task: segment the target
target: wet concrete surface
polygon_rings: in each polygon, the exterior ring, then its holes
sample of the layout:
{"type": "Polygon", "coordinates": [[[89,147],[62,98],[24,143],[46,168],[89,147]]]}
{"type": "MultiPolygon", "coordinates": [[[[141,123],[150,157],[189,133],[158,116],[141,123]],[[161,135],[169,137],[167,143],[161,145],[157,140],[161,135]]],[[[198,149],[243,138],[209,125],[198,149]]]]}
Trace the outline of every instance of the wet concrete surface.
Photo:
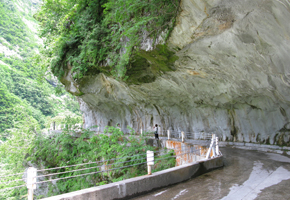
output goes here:
{"type": "Polygon", "coordinates": [[[135,200],[176,200],[174,199],[190,200],[194,199],[199,200],[213,200],[217,199],[228,200],[251,200],[255,199],[259,200],[290,199],[290,157],[278,154],[247,150],[236,149],[228,147],[220,149],[224,156],[224,167],[207,173],[195,178],[193,178],[188,181],[165,188],[160,189],[144,195],[133,198],[135,200]]]}

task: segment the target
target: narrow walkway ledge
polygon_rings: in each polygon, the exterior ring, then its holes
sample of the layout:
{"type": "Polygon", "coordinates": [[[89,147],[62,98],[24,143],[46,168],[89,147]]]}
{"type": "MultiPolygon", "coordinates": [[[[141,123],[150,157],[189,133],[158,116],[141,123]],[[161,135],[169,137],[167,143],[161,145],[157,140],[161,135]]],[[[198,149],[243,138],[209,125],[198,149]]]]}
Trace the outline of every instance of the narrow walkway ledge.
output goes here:
{"type": "Polygon", "coordinates": [[[218,157],[206,160],[188,164],[168,169],[154,173],[151,175],[146,175],[125,180],[96,187],[81,190],[69,193],[51,197],[42,199],[43,200],[102,200],[119,199],[123,199],[139,195],[145,193],[164,187],[181,182],[185,181],[193,177],[200,175],[209,171],[223,166],[223,160],[222,155],[218,157]]]}

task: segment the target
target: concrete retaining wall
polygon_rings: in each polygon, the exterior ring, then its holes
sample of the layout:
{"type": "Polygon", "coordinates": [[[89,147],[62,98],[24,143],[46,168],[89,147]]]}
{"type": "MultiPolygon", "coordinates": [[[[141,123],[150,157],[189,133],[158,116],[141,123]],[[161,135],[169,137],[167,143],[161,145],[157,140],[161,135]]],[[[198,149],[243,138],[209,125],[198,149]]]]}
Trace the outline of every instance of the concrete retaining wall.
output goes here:
{"type": "Polygon", "coordinates": [[[284,146],[270,145],[253,143],[239,142],[221,142],[223,141],[219,142],[219,146],[222,147],[229,146],[235,148],[243,149],[248,150],[255,150],[267,152],[282,154],[290,155],[290,147],[284,146]]]}
{"type": "Polygon", "coordinates": [[[139,195],[143,193],[147,193],[153,190],[164,187],[184,181],[197,176],[210,170],[223,166],[223,157],[218,157],[205,161],[201,161],[196,163],[192,163],[172,168],[154,173],[151,175],[146,175],[125,180],[101,186],[86,189],[61,195],[45,198],[42,200],[101,200],[120,199],[124,199],[130,197],[139,195]]]}
{"type": "Polygon", "coordinates": [[[204,146],[197,145],[189,143],[183,143],[179,141],[169,140],[165,140],[165,147],[169,149],[173,149],[175,153],[176,157],[176,166],[179,166],[197,161],[198,161],[205,158],[206,154],[207,150],[208,152],[208,147],[204,146]]]}
{"type": "MultiPolygon", "coordinates": [[[[167,138],[163,137],[162,139],[160,136],[160,140],[156,140],[151,138],[146,140],[146,144],[149,145],[161,148],[164,148],[173,149],[175,153],[176,157],[176,166],[178,166],[194,162],[201,160],[205,158],[207,153],[210,140],[186,140],[189,142],[184,142],[184,143],[175,139],[167,140],[167,138]]],[[[211,151],[210,155],[212,158],[213,154],[211,151]]]]}

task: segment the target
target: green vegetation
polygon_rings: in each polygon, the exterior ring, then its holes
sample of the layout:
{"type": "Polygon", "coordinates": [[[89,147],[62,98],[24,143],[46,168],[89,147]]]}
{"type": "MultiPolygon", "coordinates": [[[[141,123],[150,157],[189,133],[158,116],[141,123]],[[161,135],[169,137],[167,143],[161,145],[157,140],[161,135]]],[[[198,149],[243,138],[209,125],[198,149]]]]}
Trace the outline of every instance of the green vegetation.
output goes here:
{"type": "MultiPolygon", "coordinates": [[[[49,188],[49,192],[42,195],[48,196],[78,190],[84,188],[113,182],[140,175],[146,174],[146,165],[134,165],[146,161],[145,156],[146,150],[153,150],[153,147],[146,145],[146,139],[143,135],[139,140],[134,137],[126,138],[120,130],[109,126],[106,134],[94,135],[88,130],[79,129],[74,125],[83,123],[78,104],[75,97],[66,93],[62,85],[49,76],[48,67],[59,79],[63,76],[67,67],[72,67],[74,78],[78,79],[89,74],[105,73],[120,79],[127,79],[129,83],[135,84],[152,81],[141,76],[138,72],[145,70],[154,77],[163,72],[174,70],[172,63],[178,58],[164,45],[158,45],[156,49],[150,52],[140,51],[140,41],[144,33],[155,39],[161,35],[165,41],[174,24],[174,19],[178,9],[179,1],[154,0],[148,1],[134,0],[44,0],[43,5],[37,14],[34,14],[39,4],[28,0],[0,0],[0,177],[9,174],[21,173],[20,175],[3,178],[0,182],[0,189],[26,184],[22,179],[24,170],[30,166],[37,166],[38,169],[115,159],[120,163],[108,161],[99,163],[103,165],[109,165],[109,169],[115,168],[119,169],[82,177],[60,180],[55,184],[43,185],[49,188]],[[49,128],[52,121],[63,128],[63,132],[59,134],[47,134],[45,128],[49,128]],[[41,35],[44,40],[44,46],[35,34],[38,27],[35,19],[39,20],[42,28],[41,35]],[[150,66],[138,64],[145,59],[150,61],[150,66]]],[[[27,198],[27,188],[25,187],[0,192],[0,199],[18,200],[27,198]]],[[[175,166],[175,159],[171,157],[156,162],[156,171],[175,166]]],[[[103,170],[102,166],[77,172],[71,172],[51,177],[58,178],[103,170]]],[[[62,168],[48,173],[55,173],[68,171],[72,168],[62,168]]],[[[73,168],[79,169],[97,166],[96,163],[73,168]]],[[[159,157],[167,157],[173,155],[172,150],[159,157]]]]}
{"type": "Polygon", "coordinates": [[[47,57],[46,62],[42,65],[50,67],[53,74],[61,78],[68,66],[72,66],[72,70],[76,79],[82,78],[84,75],[106,71],[118,78],[127,78],[126,72],[133,54],[139,51],[141,41],[145,32],[155,41],[157,37],[162,36],[165,41],[172,30],[179,5],[179,0],[167,1],[169,0],[153,0],[149,1],[137,0],[65,0],[59,1],[45,0],[43,5],[35,17],[40,22],[42,29],[40,36],[45,38],[45,50],[42,51],[42,56],[47,57]]]}
{"type": "Polygon", "coordinates": [[[52,102],[48,101],[48,95],[50,91],[47,85],[43,85],[39,86],[36,81],[34,81],[31,79],[27,78],[23,72],[16,70],[4,65],[1,65],[0,72],[0,82],[1,80],[0,91],[1,100],[0,107],[0,132],[3,132],[5,129],[13,127],[13,122],[21,122],[23,118],[30,117],[34,118],[43,127],[46,116],[54,114],[52,102]]]}
{"type": "MultiPolygon", "coordinates": [[[[14,181],[22,178],[23,174],[22,174],[25,170],[26,166],[24,161],[29,149],[33,143],[35,139],[35,135],[34,126],[38,123],[30,120],[28,117],[27,119],[24,119],[26,123],[22,125],[17,126],[17,128],[10,129],[6,131],[7,135],[7,141],[1,143],[0,148],[0,176],[4,176],[10,174],[22,173],[20,175],[14,176],[10,176],[5,178],[1,178],[0,186],[0,190],[6,188],[14,187],[17,186],[26,184],[24,181],[14,181]]],[[[27,187],[22,187],[12,190],[0,191],[0,199],[18,200],[23,199],[27,199],[27,187]]]]}
{"type": "MultiPolygon", "coordinates": [[[[91,132],[87,130],[82,130],[83,134],[77,138],[70,135],[74,127],[64,129],[64,133],[48,136],[40,135],[36,135],[28,131],[20,133],[18,131],[13,132],[13,136],[4,145],[0,145],[0,153],[1,163],[5,162],[10,167],[5,167],[5,173],[16,173],[23,172],[25,168],[29,165],[37,166],[38,170],[42,167],[49,168],[79,164],[83,163],[96,162],[91,164],[52,170],[45,173],[56,173],[80,169],[86,169],[84,170],[54,175],[52,179],[67,177],[88,173],[94,173],[87,176],[81,176],[74,178],[60,180],[53,184],[49,183],[46,187],[50,187],[47,196],[50,196],[82,189],[98,185],[110,183],[137,176],[144,175],[147,173],[147,164],[137,165],[137,164],[146,162],[146,150],[157,150],[153,147],[145,144],[146,138],[142,137],[138,138],[131,136],[127,139],[124,135],[118,128],[110,127],[106,129],[105,134],[95,135],[91,132]],[[106,172],[98,173],[92,172],[105,171],[106,172]],[[17,144],[22,144],[21,149],[17,144]],[[107,165],[106,169],[103,165],[107,165]],[[114,170],[109,169],[119,168],[114,170]]],[[[175,166],[175,157],[169,157],[173,155],[173,150],[158,157],[158,159],[167,158],[155,162],[155,167],[154,171],[158,171],[175,166]]],[[[25,199],[26,190],[15,189],[9,192],[1,194],[0,198],[25,199]]],[[[13,182],[7,186],[0,183],[0,189],[17,185],[13,182]]],[[[49,177],[38,179],[41,180],[48,180],[49,177]]],[[[19,185],[24,183],[17,183],[19,185]]]]}
{"type": "Polygon", "coordinates": [[[127,72],[128,77],[127,81],[129,84],[133,84],[148,83],[155,81],[156,77],[167,71],[174,71],[175,69],[174,65],[172,64],[179,58],[171,51],[169,51],[166,45],[157,45],[155,49],[151,51],[147,51],[141,50],[133,55],[131,60],[130,63],[130,67],[128,67],[127,72]]]}
{"type": "Polygon", "coordinates": [[[27,19],[28,20],[34,21],[32,17],[32,10],[37,8],[37,5],[34,5],[31,1],[27,0],[18,1],[14,0],[4,1],[0,1],[0,43],[5,46],[12,50],[20,52],[22,57],[26,57],[26,54],[33,50],[33,49],[37,47],[37,40],[34,36],[34,34],[28,27],[25,23],[27,19]]]}
{"type": "Polygon", "coordinates": [[[78,104],[73,96],[67,95],[50,96],[55,93],[53,88],[47,83],[40,84],[35,80],[28,77],[26,73],[9,66],[0,64],[0,139],[5,139],[5,130],[15,127],[15,124],[22,124],[27,122],[23,119],[30,118],[38,123],[35,128],[38,130],[45,127],[46,119],[47,117],[52,118],[58,115],[69,115],[64,113],[69,111],[73,113],[77,113],[79,116],[78,104]]]}
{"type": "MultiPolygon", "coordinates": [[[[29,0],[23,0],[19,1],[13,0],[11,1],[0,1],[0,90],[0,140],[5,140],[9,134],[8,129],[18,127],[26,123],[27,118],[35,123],[33,129],[39,130],[47,126],[47,118],[51,119],[57,116],[63,116],[63,118],[71,112],[80,115],[78,103],[74,97],[63,92],[54,96],[55,91],[54,87],[44,79],[45,69],[41,68],[40,64],[33,58],[35,53],[40,46],[36,33],[28,27],[37,28],[37,24],[33,16],[33,10],[37,10],[37,4],[33,3],[29,0]],[[42,82],[38,81],[42,78],[42,82]]],[[[49,79],[47,75],[45,79],[49,79]]]]}

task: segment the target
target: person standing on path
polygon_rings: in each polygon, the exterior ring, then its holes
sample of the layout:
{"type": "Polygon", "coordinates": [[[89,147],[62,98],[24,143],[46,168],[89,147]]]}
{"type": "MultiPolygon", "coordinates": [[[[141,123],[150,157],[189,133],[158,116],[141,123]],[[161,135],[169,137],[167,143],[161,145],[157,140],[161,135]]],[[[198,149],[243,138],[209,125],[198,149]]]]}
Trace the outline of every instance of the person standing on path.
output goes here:
{"type": "Polygon", "coordinates": [[[154,131],[155,135],[155,139],[159,140],[157,139],[159,139],[158,136],[158,126],[159,125],[155,124],[154,131]]]}

